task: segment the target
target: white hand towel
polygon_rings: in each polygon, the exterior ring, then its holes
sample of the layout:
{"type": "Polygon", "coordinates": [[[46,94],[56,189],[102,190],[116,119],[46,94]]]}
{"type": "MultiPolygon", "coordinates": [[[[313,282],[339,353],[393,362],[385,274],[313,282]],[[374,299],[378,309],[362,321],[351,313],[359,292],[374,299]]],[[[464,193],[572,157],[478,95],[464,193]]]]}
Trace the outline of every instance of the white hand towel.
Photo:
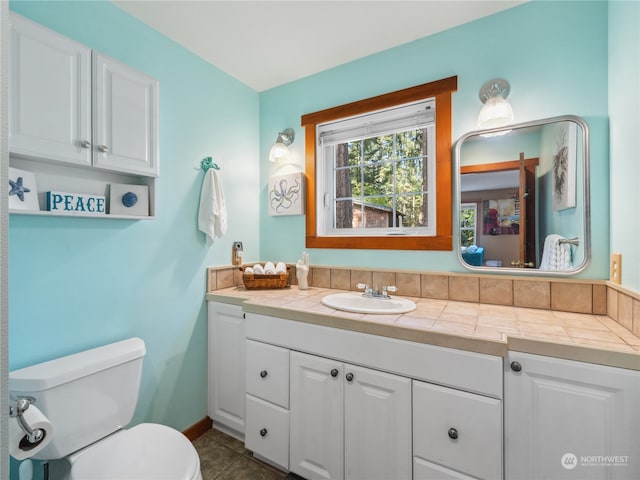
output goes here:
{"type": "Polygon", "coordinates": [[[543,250],[543,254],[540,266],[540,270],[567,270],[572,268],[570,243],[561,243],[561,241],[566,239],[560,235],[554,234],[550,234],[545,239],[543,250]]]}
{"type": "Polygon", "coordinates": [[[215,236],[221,237],[226,233],[227,227],[227,213],[222,182],[218,173],[214,168],[210,168],[205,174],[201,192],[198,219],[198,226],[199,230],[206,234],[209,239],[213,241],[215,236]]]}
{"type": "Polygon", "coordinates": [[[283,262],[278,262],[275,268],[275,273],[278,274],[282,273],[282,274],[286,273],[287,269],[286,264],[283,262]]]}
{"type": "Polygon", "coordinates": [[[275,267],[273,263],[269,261],[265,263],[264,268],[264,273],[272,275],[276,273],[275,271],[275,267]]]}

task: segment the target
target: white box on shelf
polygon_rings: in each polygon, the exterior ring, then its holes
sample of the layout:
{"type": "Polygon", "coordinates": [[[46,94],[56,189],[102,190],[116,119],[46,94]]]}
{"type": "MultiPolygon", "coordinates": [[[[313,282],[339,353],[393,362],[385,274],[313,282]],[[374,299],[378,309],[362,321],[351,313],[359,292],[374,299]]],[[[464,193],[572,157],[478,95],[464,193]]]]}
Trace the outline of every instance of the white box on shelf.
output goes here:
{"type": "Polygon", "coordinates": [[[109,214],[114,215],[149,216],[149,187],[145,185],[110,184],[109,207],[109,214]]]}
{"type": "Polygon", "coordinates": [[[10,187],[8,194],[9,204],[9,210],[28,210],[39,211],[38,191],[37,188],[35,174],[32,172],[11,167],[8,167],[9,188],[10,187]]]}

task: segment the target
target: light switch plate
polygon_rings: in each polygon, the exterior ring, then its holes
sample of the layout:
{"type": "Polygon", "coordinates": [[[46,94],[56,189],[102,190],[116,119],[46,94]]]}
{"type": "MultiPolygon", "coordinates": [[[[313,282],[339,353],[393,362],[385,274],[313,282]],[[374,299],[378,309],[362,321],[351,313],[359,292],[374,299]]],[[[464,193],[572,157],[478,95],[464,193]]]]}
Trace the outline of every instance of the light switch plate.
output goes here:
{"type": "Polygon", "coordinates": [[[622,254],[618,253],[611,254],[610,277],[610,281],[617,284],[621,284],[622,272],[622,254]]]}

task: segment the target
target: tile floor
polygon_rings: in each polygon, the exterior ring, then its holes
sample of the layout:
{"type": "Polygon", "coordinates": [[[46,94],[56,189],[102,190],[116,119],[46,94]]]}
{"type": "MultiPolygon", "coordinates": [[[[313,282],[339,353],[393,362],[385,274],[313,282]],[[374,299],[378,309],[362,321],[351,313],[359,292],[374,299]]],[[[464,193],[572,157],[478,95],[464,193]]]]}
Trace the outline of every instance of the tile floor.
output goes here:
{"type": "Polygon", "coordinates": [[[251,452],[245,448],[243,442],[229,436],[222,432],[215,429],[210,429],[204,434],[197,438],[193,443],[200,457],[201,469],[203,480],[289,480],[293,478],[299,478],[292,475],[288,476],[286,472],[281,471],[254,458],[251,452]]]}

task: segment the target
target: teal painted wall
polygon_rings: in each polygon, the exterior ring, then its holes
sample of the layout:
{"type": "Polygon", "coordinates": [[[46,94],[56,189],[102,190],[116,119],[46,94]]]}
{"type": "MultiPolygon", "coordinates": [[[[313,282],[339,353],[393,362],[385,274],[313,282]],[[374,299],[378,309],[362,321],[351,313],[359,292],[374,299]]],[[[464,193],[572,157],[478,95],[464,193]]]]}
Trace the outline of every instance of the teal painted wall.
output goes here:
{"type": "Polygon", "coordinates": [[[9,239],[9,330],[10,370],[132,336],[140,336],[147,344],[140,398],[134,422],[155,421],[183,430],[206,416],[206,306],[204,300],[206,266],[230,264],[232,240],[244,240],[246,259],[258,259],[259,192],[258,161],[258,93],[197,57],[108,2],[11,2],[10,9],[148,74],[160,81],[160,171],[157,219],[136,221],[81,218],[54,218],[11,215],[9,239]],[[197,230],[196,219],[203,174],[198,169],[201,158],[211,155],[220,164],[229,217],[228,234],[208,246],[202,233],[197,230]]]}
{"type": "Polygon", "coordinates": [[[636,291],[640,291],[640,188],[640,104],[640,1],[612,1],[609,5],[609,102],[611,146],[610,156],[611,168],[611,252],[622,253],[622,282],[624,286],[636,291]]]}
{"type": "MultiPolygon", "coordinates": [[[[591,126],[593,261],[583,278],[607,278],[610,233],[612,250],[624,252],[626,285],[640,291],[640,253],[637,248],[638,222],[624,213],[640,209],[639,125],[640,5],[636,2],[531,2],[496,15],[359,60],[259,94],[185,50],[107,2],[57,2],[13,1],[10,9],[160,79],[161,172],[157,220],[133,221],[10,216],[9,349],[12,369],[133,335],[144,337],[148,347],[140,399],[134,422],[159,421],[183,430],[206,415],[206,313],[203,298],[206,266],[229,264],[231,241],[244,240],[245,260],[297,260],[304,248],[304,216],[268,217],[265,198],[268,175],[300,169],[304,162],[304,133],[300,125],[301,114],[457,74],[459,87],[453,98],[453,140],[473,129],[481,106],[476,93],[488,78],[507,77],[512,87],[510,98],[518,122],[566,114],[583,116],[591,126]],[[221,165],[230,218],[228,234],[209,247],[195,225],[202,174],[195,170],[200,159],[211,154],[221,165]],[[295,165],[275,167],[266,158],[278,131],[288,127],[296,129],[297,139],[292,148],[295,165]],[[609,223],[609,114],[611,119],[611,229],[609,223]]],[[[453,252],[390,252],[331,250],[310,250],[313,264],[447,271],[461,271],[453,252]]]]}
{"type": "MultiPolygon", "coordinates": [[[[534,1],[426,38],[373,55],[262,93],[260,99],[261,159],[261,196],[265,199],[268,176],[280,172],[267,161],[268,150],[279,130],[290,126],[295,128],[298,140],[292,147],[297,164],[285,169],[304,169],[304,132],[300,125],[301,115],[380,94],[454,75],[458,75],[458,90],[453,96],[453,141],[466,132],[476,129],[477,116],[482,105],[477,95],[484,81],[497,77],[507,78],[511,85],[510,101],[515,114],[515,123],[573,113],[586,119],[591,128],[592,214],[594,259],[581,277],[604,278],[608,276],[609,222],[607,75],[607,2],[542,2],[534,1]]],[[[445,271],[462,271],[454,252],[423,252],[309,249],[312,264],[445,271]]],[[[305,217],[268,217],[266,202],[261,202],[261,254],[264,259],[295,261],[304,249],[305,217]]]]}

